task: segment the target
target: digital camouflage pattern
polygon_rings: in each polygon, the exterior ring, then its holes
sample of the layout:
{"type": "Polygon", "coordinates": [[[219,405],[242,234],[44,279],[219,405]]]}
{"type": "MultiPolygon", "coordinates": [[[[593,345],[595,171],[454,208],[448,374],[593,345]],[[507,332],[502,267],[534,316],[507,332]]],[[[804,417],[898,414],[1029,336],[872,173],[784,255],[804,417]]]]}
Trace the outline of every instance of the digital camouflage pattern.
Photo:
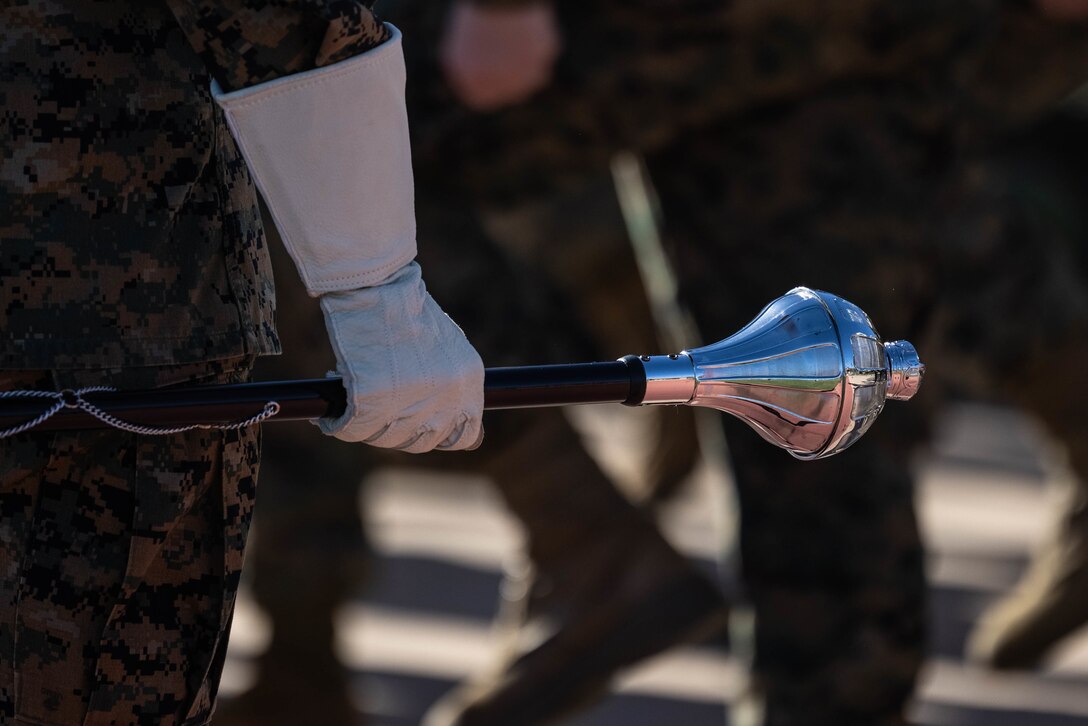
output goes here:
{"type": "Polygon", "coordinates": [[[45,0],[7,5],[0,11],[0,93],[6,130],[0,167],[0,237],[4,241],[0,274],[1,310],[0,369],[42,369],[161,365],[278,352],[273,322],[274,295],[252,181],[234,142],[208,91],[212,72],[230,89],[344,59],[384,41],[386,31],[363,4],[352,2],[255,2],[240,0],[148,3],[83,0],[45,0]]]}
{"type": "Polygon", "coordinates": [[[332,64],[374,48],[390,37],[389,31],[369,9],[373,3],[347,0],[166,0],[190,41],[224,89],[233,90],[272,80],[282,76],[332,64]]]}
{"type": "Polygon", "coordinates": [[[6,29],[0,42],[0,93],[6,128],[0,172],[0,233],[3,242],[0,287],[3,323],[0,335],[0,368],[43,369],[162,365],[276,351],[273,291],[249,173],[209,93],[209,75],[164,4],[125,2],[36,2],[4,6],[0,20],[6,29]]]}
{"type": "MultiPolygon", "coordinates": [[[[94,384],[130,388],[245,380],[255,355],[278,352],[273,322],[273,290],[253,184],[208,90],[212,74],[231,89],[329,63],[372,48],[386,35],[364,4],[341,2],[255,2],[240,0],[145,3],[96,0],[37,0],[0,7],[0,102],[4,107],[0,171],[0,389],[75,387],[94,384]]],[[[145,438],[117,431],[20,435],[0,441],[0,648],[11,657],[0,658],[0,723],[69,724],[206,724],[210,717],[222,665],[255,492],[259,433],[254,429],[235,432],[196,432],[145,438]]]]}
{"type": "MultiPolygon", "coordinates": [[[[4,440],[0,451],[0,645],[0,724],[203,724],[209,718],[221,670],[255,494],[259,451],[259,430],[250,428],[237,431],[196,431],[166,436],[140,436],[115,430],[24,434],[4,440]]],[[[46,373],[12,372],[0,374],[2,389],[79,387],[85,385],[148,386],[238,382],[249,377],[250,358],[178,366],[46,373]]]]}

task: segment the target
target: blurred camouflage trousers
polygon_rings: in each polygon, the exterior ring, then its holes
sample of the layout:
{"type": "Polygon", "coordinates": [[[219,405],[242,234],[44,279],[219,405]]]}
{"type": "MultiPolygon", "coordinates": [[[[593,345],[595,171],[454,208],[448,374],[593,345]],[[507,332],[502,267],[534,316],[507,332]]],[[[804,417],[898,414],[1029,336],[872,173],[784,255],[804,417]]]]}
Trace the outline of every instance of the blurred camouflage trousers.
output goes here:
{"type": "Polygon", "coordinates": [[[750,318],[752,308],[798,284],[829,290],[862,306],[887,336],[915,341],[929,370],[922,394],[905,407],[890,408],[860,443],[831,460],[803,464],[767,448],[743,430],[730,437],[740,505],[742,578],[757,612],[755,673],[766,694],[766,724],[902,724],[901,712],[921,663],[925,648],[923,558],[912,502],[911,454],[924,442],[931,412],[952,393],[979,395],[1020,403],[1043,418],[1072,449],[1079,471],[1084,476],[1084,388],[1077,383],[1088,359],[1088,278],[1084,261],[1083,181],[1058,172],[1062,155],[1071,153],[1069,119],[1052,123],[953,165],[930,163],[938,138],[928,150],[887,115],[883,100],[864,92],[847,92],[710,130],[650,160],[687,301],[704,334],[733,330],[750,318]]]}
{"type": "MultiPolygon", "coordinates": [[[[253,427],[238,431],[195,431],[165,436],[139,436],[115,430],[23,434],[0,441],[0,650],[0,722],[35,724],[203,724],[208,722],[220,678],[256,487],[260,432],[253,427]]],[[[0,372],[0,389],[49,389],[95,385],[140,388],[177,384],[238,382],[249,378],[249,357],[160,368],[0,372]]]]}

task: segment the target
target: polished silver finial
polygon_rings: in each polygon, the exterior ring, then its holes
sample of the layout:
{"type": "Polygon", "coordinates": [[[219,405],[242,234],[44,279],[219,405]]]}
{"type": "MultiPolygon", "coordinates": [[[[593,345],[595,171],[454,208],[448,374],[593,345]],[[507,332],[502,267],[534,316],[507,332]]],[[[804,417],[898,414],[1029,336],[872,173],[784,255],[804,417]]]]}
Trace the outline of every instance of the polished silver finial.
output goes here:
{"type": "Polygon", "coordinates": [[[886,399],[907,400],[917,392],[925,369],[912,345],[905,341],[883,343],[868,316],[855,305],[835,295],[799,286],[767,306],[753,321],[731,337],[717,343],[671,356],[642,357],[648,383],[643,403],[682,403],[719,409],[743,419],[765,439],[801,459],[818,459],[838,453],[860,439],[882,410],[886,399]]]}

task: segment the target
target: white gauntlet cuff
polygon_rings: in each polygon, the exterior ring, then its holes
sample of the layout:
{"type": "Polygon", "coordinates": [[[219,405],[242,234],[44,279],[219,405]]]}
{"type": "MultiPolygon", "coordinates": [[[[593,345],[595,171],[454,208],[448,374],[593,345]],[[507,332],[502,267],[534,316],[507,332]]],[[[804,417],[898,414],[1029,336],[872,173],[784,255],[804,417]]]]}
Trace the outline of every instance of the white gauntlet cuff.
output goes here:
{"type": "Polygon", "coordinates": [[[405,71],[400,32],[391,25],[392,38],[375,49],[339,63],[226,94],[214,82],[212,90],[241,149],[310,295],[375,285],[414,258],[416,254],[413,177],[404,93],[405,71]]]}

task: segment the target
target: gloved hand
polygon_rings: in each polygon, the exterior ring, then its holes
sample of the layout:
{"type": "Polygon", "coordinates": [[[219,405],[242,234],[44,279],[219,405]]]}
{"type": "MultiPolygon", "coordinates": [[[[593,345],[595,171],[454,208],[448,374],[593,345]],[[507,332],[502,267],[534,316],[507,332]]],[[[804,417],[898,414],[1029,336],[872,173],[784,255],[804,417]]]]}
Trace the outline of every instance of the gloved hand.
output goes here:
{"type": "Polygon", "coordinates": [[[412,452],[475,448],[482,438],[483,364],[463,334],[428,295],[413,260],[416,254],[413,185],[404,96],[405,71],[399,32],[392,28],[393,37],[378,48],[343,62],[226,94],[213,83],[213,91],[306,287],[320,302],[348,395],[348,409],[340,419],[319,421],[322,430],[339,438],[412,452]]]}
{"type": "Polygon", "coordinates": [[[322,295],[320,301],[338,361],[338,369],[349,392],[347,412],[337,420],[321,419],[320,426],[324,432],[349,441],[362,441],[377,446],[416,453],[436,449],[474,448],[481,438],[480,411],[482,407],[483,363],[461,331],[428,294],[420,275],[420,268],[414,261],[399,270],[381,284],[373,287],[322,295]]]}

